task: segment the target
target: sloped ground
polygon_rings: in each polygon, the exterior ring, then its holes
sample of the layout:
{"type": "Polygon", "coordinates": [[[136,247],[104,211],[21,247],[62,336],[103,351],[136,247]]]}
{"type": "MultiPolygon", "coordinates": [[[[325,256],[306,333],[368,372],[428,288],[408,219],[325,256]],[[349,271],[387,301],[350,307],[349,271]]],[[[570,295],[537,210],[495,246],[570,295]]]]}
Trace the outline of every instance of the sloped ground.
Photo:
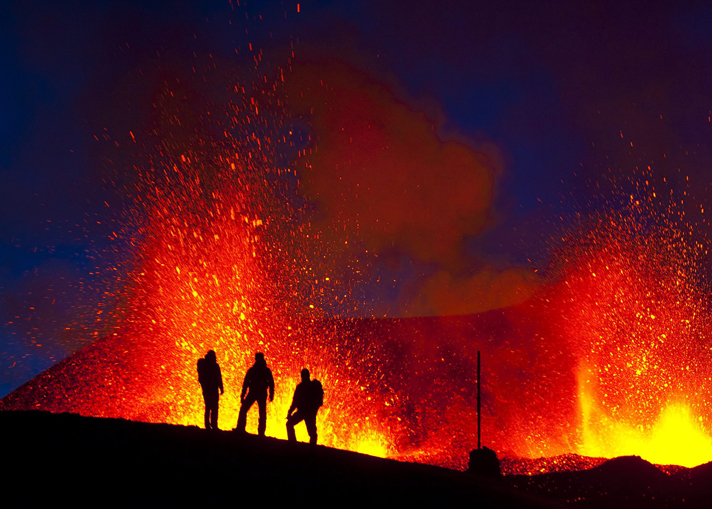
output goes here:
{"type": "Polygon", "coordinates": [[[3,499],[14,505],[66,502],[80,506],[151,505],[228,503],[232,506],[250,505],[298,507],[300,503],[315,507],[559,507],[709,507],[712,496],[712,463],[668,475],[639,457],[620,457],[586,471],[553,473],[534,476],[513,475],[497,479],[488,479],[438,467],[382,459],[351,452],[248,435],[240,436],[228,431],[211,432],[198,428],[32,411],[1,411],[0,428],[3,433],[3,499]]]}
{"type": "Polygon", "coordinates": [[[213,432],[191,427],[133,422],[119,419],[102,419],[34,411],[0,411],[0,425],[4,439],[3,462],[8,473],[2,475],[4,498],[18,505],[65,502],[80,506],[153,505],[164,507],[170,504],[227,504],[231,506],[296,507],[301,503],[316,507],[546,507],[552,506],[528,494],[514,492],[504,483],[481,479],[464,473],[426,465],[405,463],[307,444],[290,444],[282,440],[237,435],[226,431],[213,432]]]}
{"type": "Polygon", "coordinates": [[[554,473],[532,476],[519,475],[506,477],[507,483],[515,488],[565,503],[571,503],[584,507],[617,507],[621,508],[642,507],[692,507],[707,508],[712,507],[712,462],[690,469],[678,467],[675,473],[668,475],[652,464],[636,456],[613,458],[590,470],[554,473]]]}

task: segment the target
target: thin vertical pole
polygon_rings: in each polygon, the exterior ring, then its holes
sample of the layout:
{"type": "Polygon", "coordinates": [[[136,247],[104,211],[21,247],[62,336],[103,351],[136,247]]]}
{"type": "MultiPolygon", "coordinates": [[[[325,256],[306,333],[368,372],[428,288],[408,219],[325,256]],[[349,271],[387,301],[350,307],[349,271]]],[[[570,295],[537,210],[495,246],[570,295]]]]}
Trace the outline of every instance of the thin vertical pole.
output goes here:
{"type": "Polygon", "coordinates": [[[481,384],[481,377],[480,356],[480,352],[478,349],[477,356],[477,446],[478,450],[481,449],[481,394],[480,390],[481,384]]]}

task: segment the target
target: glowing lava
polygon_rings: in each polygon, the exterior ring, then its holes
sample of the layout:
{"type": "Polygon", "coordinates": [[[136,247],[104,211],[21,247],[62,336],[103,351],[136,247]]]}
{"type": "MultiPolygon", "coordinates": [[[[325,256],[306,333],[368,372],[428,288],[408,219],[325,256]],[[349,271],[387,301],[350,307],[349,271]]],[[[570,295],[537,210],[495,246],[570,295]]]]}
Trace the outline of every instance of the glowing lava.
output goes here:
{"type": "MultiPolygon", "coordinates": [[[[549,467],[537,465],[532,472],[583,466],[571,453],[609,457],[633,453],[654,462],[695,465],[712,459],[712,353],[712,308],[704,281],[708,270],[707,243],[688,226],[645,216],[638,207],[593,218],[588,230],[575,232],[553,259],[549,284],[524,303],[478,315],[380,320],[342,318],[338,307],[349,300],[350,283],[343,269],[330,265],[344,239],[310,227],[295,168],[278,166],[274,154],[283,150],[307,153],[282,123],[273,87],[265,85],[246,97],[244,87],[234,86],[235,96],[227,106],[199,116],[196,104],[172,105],[187,93],[177,84],[157,98],[156,126],[132,137],[143,151],[124,192],[129,203],[125,230],[116,235],[130,246],[116,272],[123,285],[97,312],[97,323],[105,324],[103,338],[2,399],[2,408],[71,411],[87,415],[201,426],[203,405],[195,364],[210,348],[216,351],[226,390],[220,402],[219,427],[229,429],[236,425],[241,382],[257,351],[264,352],[277,386],[275,401],[268,406],[267,435],[286,439],[285,417],[302,368],[306,367],[325,387],[325,404],[317,420],[321,444],[377,455],[463,468],[476,437],[476,351],[483,352],[483,443],[501,453],[521,457],[558,456],[549,467]]],[[[256,408],[248,416],[248,432],[257,429],[256,408]]],[[[307,440],[302,425],[297,438],[307,440]]]]}
{"type": "Polygon", "coordinates": [[[611,458],[620,456],[637,455],[652,463],[662,465],[677,465],[692,467],[706,463],[712,458],[712,439],[695,420],[687,406],[673,404],[667,405],[658,418],[651,426],[635,428],[623,420],[614,420],[607,416],[605,410],[598,407],[587,394],[581,394],[580,399],[583,417],[582,443],[578,450],[579,454],[587,456],[611,458]]]}
{"type": "Polygon", "coordinates": [[[712,460],[712,445],[708,402],[712,367],[709,362],[710,336],[710,309],[701,274],[706,254],[705,246],[692,232],[671,224],[650,226],[634,214],[625,218],[608,218],[577,244],[581,251],[572,254],[561,288],[563,334],[577,357],[578,402],[581,416],[579,454],[608,457],[638,455],[654,463],[694,466],[712,460]]]}

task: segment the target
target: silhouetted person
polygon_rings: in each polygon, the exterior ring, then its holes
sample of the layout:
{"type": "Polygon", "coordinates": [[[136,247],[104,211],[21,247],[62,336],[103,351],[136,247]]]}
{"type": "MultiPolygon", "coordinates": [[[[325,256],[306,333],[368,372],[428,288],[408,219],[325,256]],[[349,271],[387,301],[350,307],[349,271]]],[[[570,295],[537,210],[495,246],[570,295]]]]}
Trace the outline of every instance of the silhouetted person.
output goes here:
{"type": "Polygon", "coordinates": [[[218,430],[218,415],[219,395],[224,393],[222,378],[220,368],[216,361],[216,355],[214,351],[210,349],[204,358],[198,360],[197,366],[199,381],[202,389],[205,405],[205,428],[218,430]]]}
{"type": "Polygon", "coordinates": [[[266,427],[266,401],[269,390],[269,399],[273,402],[274,394],[274,382],[271,370],[267,366],[263,353],[255,353],[255,365],[248,369],[243,383],[241,395],[241,406],[237,424],[236,431],[245,433],[247,412],[255,401],[258,403],[259,411],[258,435],[264,436],[266,427]]]}
{"type": "Polygon", "coordinates": [[[287,431],[289,441],[294,442],[296,441],[294,426],[304,420],[310,439],[310,444],[316,445],[317,441],[317,437],[316,418],[318,410],[323,405],[323,388],[321,383],[317,380],[310,380],[310,373],[306,368],[301,371],[301,376],[302,382],[296,387],[292,403],[288,411],[287,420],[287,431]]]}

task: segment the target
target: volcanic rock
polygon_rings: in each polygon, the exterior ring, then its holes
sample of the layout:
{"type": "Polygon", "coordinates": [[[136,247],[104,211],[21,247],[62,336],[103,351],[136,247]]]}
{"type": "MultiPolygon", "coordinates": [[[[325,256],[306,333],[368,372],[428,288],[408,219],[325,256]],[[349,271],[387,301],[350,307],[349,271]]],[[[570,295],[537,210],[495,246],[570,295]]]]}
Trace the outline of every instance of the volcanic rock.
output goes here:
{"type": "Polygon", "coordinates": [[[499,477],[502,475],[498,458],[496,452],[486,447],[482,447],[481,449],[475,449],[470,452],[469,457],[468,473],[489,477],[499,477]]]}

